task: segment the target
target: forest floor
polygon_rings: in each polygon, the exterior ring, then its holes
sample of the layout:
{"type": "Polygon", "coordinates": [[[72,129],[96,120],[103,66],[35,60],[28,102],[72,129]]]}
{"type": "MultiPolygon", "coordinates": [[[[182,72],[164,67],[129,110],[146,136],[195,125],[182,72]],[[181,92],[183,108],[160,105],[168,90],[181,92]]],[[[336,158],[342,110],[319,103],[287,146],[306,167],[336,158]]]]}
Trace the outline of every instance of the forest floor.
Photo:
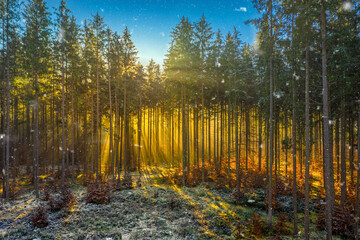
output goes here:
{"type": "MultiPolygon", "coordinates": [[[[288,212],[289,218],[285,223],[284,234],[279,235],[274,232],[263,231],[264,236],[255,235],[250,222],[255,211],[262,219],[264,227],[266,223],[266,208],[264,204],[265,193],[260,190],[248,197],[247,204],[235,205],[231,196],[232,190],[226,188],[218,189],[214,188],[210,185],[191,188],[177,186],[164,181],[166,173],[160,170],[153,169],[145,172],[143,176],[141,186],[129,190],[115,191],[109,204],[101,205],[85,203],[86,188],[80,185],[72,185],[71,189],[76,198],[75,204],[70,209],[57,212],[48,212],[48,226],[41,228],[37,228],[32,225],[30,218],[31,211],[40,204],[47,206],[45,201],[35,199],[33,190],[22,194],[19,198],[8,203],[3,203],[0,207],[0,239],[130,239],[244,239],[291,239],[291,211],[288,212]]],[[[325,239],[325,232],[315,230],[315,224],[311,224],[312,239],[325,239]]],[[[299,239],[303,239],[303,214],[299,214],[299,239]]],[[[310,219],[315,222],[314,212],[310,219]]],[[[273,221],[276,222],[276,215],[273,221]]]]}

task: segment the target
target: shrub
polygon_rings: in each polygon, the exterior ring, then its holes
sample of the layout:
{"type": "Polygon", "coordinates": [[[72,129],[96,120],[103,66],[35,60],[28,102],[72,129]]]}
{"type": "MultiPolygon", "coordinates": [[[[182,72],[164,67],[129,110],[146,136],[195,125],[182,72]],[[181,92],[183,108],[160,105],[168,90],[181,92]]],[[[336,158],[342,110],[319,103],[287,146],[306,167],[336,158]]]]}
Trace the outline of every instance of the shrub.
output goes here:
{"type": "Polygon", "coordinates": [[[253,216],[249,219],[250,231],[254,236],[259,238],[263,237],[264,226],[264,222],[262,218],[256,213],[255,212],[251,215],[253,216]]]}
{"type": "Polygon", "coordinates": [[[243,200],[243,199],[245,195],[243,194],[245,193],[240,190],[235,190],[232,194],[231,196],[234,201],[235,204],[240,205],[243,200]]]}
{"type": "Polygon", "coordinates": [[[132,189],[133,187],[133,180],[131,175],[129,174],[125,174],[125,176],[124,177],[121,186],[122,184],[122,189],[132,189]]]}
{"type": "Polygon", "coordinates": [[[141,187],[142,185],[141,177],[139,175],[139,177],[136,183],[136,187],[141,187]]]}
{"type": "Polygon", "coordinates": [[[35,208],[31,214],[31,220],[34,226],[40,228],[45,227],[48,225],[47,216],[48,218],[46,210],[43,206],[37,206],[39,207],[35,208]]]}
{"type": "Polygon", "coordinates": [[[67,208],[71,206],[74,202],[75,200],[75,198],[70,189],[68,185],[65,185],[61,190],[61,194],[62,208],[67,208]]]}
{"type": "Polygon", "coordinates": [[[169,204],[170,209],[172,210],[178,208],[180,208],[180,205],[181,203],[179,199],[174,197],[171,197],[169,204]]]}
{"type": "Polygon", "coordinates": [[[57,197],[50,196],[48,203],[49,210],[53,212],[56,212],[61,210],[62,208],[62,202],[61,198],[57,198],[57,197]]]}
{"type": "Polygon", "coordinates": [[[43,191],[43,200],[45,201],[49,201],[51,197],[50,188],[49,184],[46,183],[44,186],[43,191]]]}
{"type": "Polygon", "coordinates": [[[286,224],[288,220],[287,215],[283,213],[281,215],[280,213],[275,224],[274,228],[278,236],[279,235],[285,235],[289,234],[286,224]]]}
{"type": "Polygon", "coordinates": [[[48,200],[48,202],[49,210],[55,212],[65,208],[68,208],[74,203],[75,199],[75,198],[70,189],[68,185],[65,185],[61,190],[60,196],[59,194],[54,195],[56,196],[55,197],[49,193],[48,200]]]}
{"type": "MultiPolygon", "coordinates": [[[[349,204],[345,204],[344,207],[337,205],[333,206],[332,225],[333,233],[351,239],[356,237],[354,235],[355,231],[355,224],[354,211],[353,207],[349,204]]],[[[319,207],[320,211],[316,222],[316,225],[317,229],[321,230],[325,230],[325,209],[324,205],[319,207]]]]}
{"type": "Polygon", "coordinates": [[[234,232],[234,239],[238,240],[241,239],[245,239],[245,236],[244,231],[246,230],[245,226],[241,221],[237,221],[235,225],[234,232]]]}
{"type": "Polygon", "coordinates": [[[85,199],[86,203],[105,204],[106,204],[110,201],[112,197],[112,193],[110,188],[109,186],[106,182],[100,181],[98,182],[96,182],[88,184],[87,189],[86,197],[85,199]]]}

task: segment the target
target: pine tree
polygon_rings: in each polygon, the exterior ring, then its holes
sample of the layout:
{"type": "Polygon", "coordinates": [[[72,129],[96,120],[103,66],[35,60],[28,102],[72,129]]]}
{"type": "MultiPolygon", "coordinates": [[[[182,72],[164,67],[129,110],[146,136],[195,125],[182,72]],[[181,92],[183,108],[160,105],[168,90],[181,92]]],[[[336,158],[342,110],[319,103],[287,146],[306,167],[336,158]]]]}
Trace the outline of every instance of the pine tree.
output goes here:
{"type": "Polygon", "coordinates": [[[330,148],[329,115],[329,108],[328,85],[327,66],[327,62],[326,29],[326,10],[325,1],[323,0],[321,2],[321,24],[322,56],[322,75],[323,97],[323,113],[324,143],[324,164],[325,168],[324,175],[325,192],[326,198],[326,204],[325,208],[326,216],[326,223],[327,239],[330,240],[332,239],[332,200],[331,183],[333,176],[331,176],[330,155],[330,148]]]}
{"type": "Polygon", "coordinates": [[[26,28],[23,39],[24,47],[25,61],[24,65],[26,66],[29,75],[33,80],[35,95],[34,105],[35,111],[34,152],[34,173],[36,197],[39,197],[38,181],[39,157],[39,101],[40,89],[38,81],[41,75],[47,72],[48,68],[49,50],[50,23],[49,16],[45,2],[42,0],[30,0],[26,6],[23,14],[27,28],[26,28]]]}
{"type": "Polygon", "coordinates": [[[102,62],[101,53],[104,47],[103,40],[105,36],[103,17],[100,16],[98,12],[93,18],[91,24],[92,30],[93,28],[94,40],[95,59],[96,73],[95,77],[96,81],[96,128],[95,132],[96,142],[96,175],[98,180],[99,176],[101,173],[101,136],[101,126],[100,99],[100,83],[101,79],[100,70],[102,62]]]}
{"type": "Polygon", "coordinates": [[[5,43],[6,49],[3,50],[6,52],[5,62],[6,88],[6,110],[6,119],[5,140],[6,149],[5,156],[5,178],[4,176],[5,184],[5,197],[7,201],[9,201],[10,195],[10,133],[11,135],[10,128],[11,123],[10,120],[10,115],[11,87],[16,69],[16,62],[18,47],[18,39],[19,37],[17,33],[18,27],[19,13],[17,10],[19,5],[17,0],[8,0],[4,2],[4,16],[2,16],[4,23],[3,36],[5,36],[3,40],[5,43]]]}
{"type": "Polygon", "coordinates": [[[131,154],[130,147],[130,135],[129,128],[130,124],[129,122],[128,99],[127,90],[132,87],[133,81],[136,75],[136,70],[137,52],[134,44],[131,38],[131,34],[128,28],[126,27],[123,33],[122,38],[124,53],[122,61],[122,66],[124,70],[123,79],[124,84],[123,89],[124,93],[123,94],[124,100],[123,105],[124,113],[123,111],[124,123],[124,168],[125,174],[128,174],[131,166],[130,165],[131,154]]]}
{"type": "Polygon", "coordinates": [[[165,61],[166,75],[168,79],[171,79],[178,83],[181,88],[181,112],[182,118],[181,122],[182,126],[182,159],[183,181],[183,185],[185,185],[187,180],[186,179],[189,172],[188,146],[187,123],[187,119],[186,107],[187,103],[185,102],[186,88],[185,88],[190,82],[192,74],[192,65],[194,58],[194,45],[193,40],[194,36],[193,31],[193,26],[186,17],[182,17],[179,24],[176,25],[171,34],[172,40],[172,44],[166,59],[165,61]]]}
{"type": "Polygon", "coordinates": [[[198,69],[199,83],[201,86],[201,107],[202,105],[201,114],[201,147],[202,169],[202,182],[205,183],[205,133],[204,135],[205,129],[205,124],[204,120],[205,110],[205,104],[204,87],[206,83],[207,75],[208,70],[209,72],[209,67],[207,64],[207,57],[210,51],[211,47],[211,42],[213,35],[212,29],[209,24],[206,20],[204,14],[203,14],[199,22],[195,23],[194,28],[194,39],[197,57],[196,55],[196,66],[198,69]]]}

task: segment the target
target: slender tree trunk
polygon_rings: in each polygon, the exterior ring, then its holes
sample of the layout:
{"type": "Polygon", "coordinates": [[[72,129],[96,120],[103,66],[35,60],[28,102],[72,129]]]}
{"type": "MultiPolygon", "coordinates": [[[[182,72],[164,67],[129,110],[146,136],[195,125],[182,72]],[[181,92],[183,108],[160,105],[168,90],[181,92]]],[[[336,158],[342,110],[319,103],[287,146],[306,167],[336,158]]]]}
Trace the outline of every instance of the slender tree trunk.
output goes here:
{"type": "Polygon", "coordinates": [[[239,194],[240,190],[240,163],[239,154],[238,147],[239,149],[238,142],[238,114],[237,99],[235,99],[235,148],[236,166],[236,190],[239,194]]]}
{"type": "MultiPolygon", "coordinates": [[[[292,86],[292,134],[293,166],[293,212],[294,216],[293,221],[293,234],[294,238],[298,232],[297,221],[297,167],[296,169],[297,160],[296,155],[297,151],[296,147],[297,141],[296,130],[297,132],[296,119],[297,115],[296,110],[296,88],[295,83],[296,85],[295,60],[295,49],[294,49],[293,50],[292,62],[293,67],[292,86]]],[[[295,13],[294,10],[295,6],[294,5],[295,1],[293,0],[292,3],[292,21],[291,19],[292,25],[292,47],[294,48],[294,35],[293,32],[295,31],[294,26],[294,17],[295,13]]]]}
{"type": "Polygon", "coordinates": [[[101,176],[101,153],[100,155],[101,144],[100,121],[100,96],[99,98],[100,92],[99,69],[99,56],[98,31],[96,34],[96,84],[96,179],[97,181],[99,177],[99,173],[101,176]],[[100,173],[99,171],[100,168],[100,173]]]}
{"type": "Polygon", "coordinates": [[[337,170],[336,174],[337,180],[338,182],[340,178],[340,150],[339,146],[340,136],[339,138],[340,132],[340,123],[339,125],[340,119],[337,119],[335,124],[335,150],[337,166],[337,170]]]}
{"type": "Polygon", "coordinates": [[[84,144],[83,150],[84,168],[84,173],[86,177],[88,174],[88,168],[87,151],[87,111],[84,111],[83,122],[84,122],[83,129],[83,138],[84,144]]]}
{"type": "Polygon", "coordinates": [[[322,50],[322,73],[323,95],[323,112],[324,150],[325,174],[324,178],[326,202],[325,210],[326,214],[326,220],[327,240],[332,240],[332,200],[333,202],[330,182],[332,177],[331,175],[330,156],[330,143],[329,120],[329,102],[328,91],[327,68],[327,59],[326,36],[326,19],[325,4],[325,0],[321,0],[321,28],[322,50]]]}
{"type": "Polygon", "coordinates": [[[66,116],[65,115],[65,80],[64,71],[64,67],[63,65],[62,72],[62,150],[61,148],[62,156],[62,179],[61,184],[63,188],[65,184],[65,155],[66,151],[65,146],[65,130],[66,132],[65,120],[66,116]]]}
{"type": "Polygon", "coordinates": [[[355,239],[357,240],[359,239],[359,235],[358,231],[359,227],[359,216],[360,218],[359,209],[359,194],[360,176],[360,101],[358,100],[359,101],[358,110],[358,119],[357,124],[358,132],[357,147],[358,151],[357,162],[357,175],[356,190],[356,194],[355,213],[355,239]]]}
{"type": "Polygon", "coordinates": [[[124,125],[124,141],[123,146],[124,144],[123,150],[124,154],[124,173],[127,174],[128,168],[127,160],[128,162],[127,155],[127,140],[128,136],[127,121],[127,101],[126,103],[127,97],[127,82],[125,78],[124,85],[124,107],[123,111],[124,125]]]}
{"type": "Polygon", "coordinates": [[[118,171],[119,155],[119,122],[118,105],[117,94],[117,90],[115,87],[115,92],[114,96],[115,100],[115,133],[114,137],[115,147],[115,167],[116,175],[118,171]]]}
{"type": "Polygon", "coordinates": [[[227,168],[228,173],[229,183],[229,188],[231,184],[231,118],[230,103],[230,99],[229,97],[228,108],[228,170],[227,168]]]}
{"type": "MultiPolygon", "coordinates": [[[[285,150],[285,175],[287,179],[288,176],[288,146],[286,143],[285,150]]],[[[289,111],[285,110],[285,138],[287,142],[288,138],[288,118],[287,114],[288,112],[289,111]]]]}
{"type": "Polygon", "coordinates": [[[72,180],[74,183],[74,177],[75,171],[74,173],[75,161],[75,116],[74,99],[73,93],[74,91],[74,87],[72,88],[71,99],[72,117],[71,129],[72,133],[72,138],[71,155],[72,156],[71,171],[72,180]]]}
{"type": "Polygon", "coordinates": [[[52,109],[51,113],[52,131],[52,158],[51,162],[52,168],[52,173],[56,172],[55,171],[55,120],[56,122],[54,111],[55,113],[55,84],[53,81],[52,86],[52,109]]]}
{"type": "Polygon", "coordinates": [[[38,74],[36,70],[35,72],[35,140],[34,147],[35,147],[34,151],[35,171],[34,177],[35,181],[35,186],[36,198],[39,198],[39,183],[38,179],[39,167],[39,118],[38,120],[39,116],[38,105],[39,104],[38,99],[38,74]]]}
{"type": "Polygon", "coordinates": [[[248,106],[245,106],[245,122],[246,126],[245,141],[245,151],[246,165],[245,167],[247,171],[248,169],[248,161],[249,149],[250,145],[249,143],[250,137],[249,139],[250,131],[250,119],[249,114],[250,111],[248,106]]]}
{"type": "Polygon", "coordinates": [[[181,102],[182,108],[182,166],[183,174],[182,181],[184,187],[186,183],[187,167],[187,148],[186,123],[185,108],[184,91],[184,87],[183,85],[181,86],[182,104],[181,102]]]}
{"type": "Polygon", "coordinates": [[[219,173],[221,173],[222,167],[223,151],[223,131],[224,133],[223,128],[223,102],[221,102],[220,109],[220,148],[219,165],[219,173]]]}
{"type": "Polygon", "coordinates": [[[269,137],[270,144],[269,149],[269,174],[268,197],[267,195],[268,203],[268,223],[270,230],[272,227],[272,176],[273,154],[273,59],[272,55],[273,49],[273,34],[272,23],[273,19],[272,12],[272,0],[269,1],[270,23],[270,39],[271,43],[270,52],[270,61],[269,65],[270,77],[270,86],[269,90],[270,90],[269,94],[270,102],[270,107],[269,128],[269,132],[270,130],[269,137]]]}
{"type": "MultiPolygon", "coordinates": [[[[7,85],[6,100],[6,132],[5,137],[6,135],[6,171],[5,169],[6,174],[5,179],[6,177],[6,191],[5,195],[6,197],[6,201],[9,201],[10,195],[10,189],[9,180],[10,176],[9,172],[10,160],[10,62],[9,35],[9,10],[8,1],[6,1],[6,53],[7,51],[6,58],[6,78],[7,82],[6,87],[7,85]]],[[[37,193],[37,198],[38,196],[38,191],[37,193]]]]}
{"type": "Polygon", "coordinates": [[[205,137],[204,132],[205,128],[204,115],[204,96],[204,85],[202,85],[202,114],[201,118],[202,130],[201,136],[202,140],[202,144],[201,148],[202,154],[202,183],[206,182],[205,181],[205,137]]]}
{"type": "Polygon", "coordinates": [[[95,140],[94,129],[94,114],[95,116],[94,109],[94,95],[92,89],[91,91],[91,173],[93,176],[94,172],[95,159],[94,156],[94,144],[95,140]]]}
{"type": "Polygon", "coordinates": [[[141,143],[142,125],[142,97],[140,92],[140,97],[139,101],[140,101],[139,111],[138,128],[138,163],[137,163],[139,175],[141,176],[141,143]]]}
{"type": "Polygon", "coordinates": [[[261,172],[262,162],[260,161],[262,161],[261,157],[262,159],[262,115],[260,111],[260,110],[259,108],[259,111],[258,115],[259,113],[258,126],[259,124],[258,129],[258,137],[259,141],[258,154],[258,162],[259,172],[261,172]]]}
{"type": "Polygon", "coordinates": [[[115,165],[114,161],[113,144],[113,135],[114,137],[113,130],[113,122],[112,103],[112,95],[111,80],[110,67],[111,69],[110,62],[109,60],[109,67],[108,65],[109,70],[108,75],[108,80],[109,98],[109,117],[110,133],[110,137],[109,135],[110,140],[110,144],[109,149],[111,164],[111,174],[113,179],[115,179],[115,171],[114,173],[115,165]]]}
{"type": "Polygon", "coordinates": [[[349,116],[349,162],[350,180],[352,187],[354,183],[354,152],[353,148],[354,144],[354,121],[350,113],[349,116]]]}
{"type": "MultiPolygon", "coordinates": [[[[346,126],[345,105],[344,103],[345,103],[344,97],[342,97],[341,118],[341,206],[344,206],[346,199],[347,190],[346,189],[347,187],[346,174],[346,126]]],[[[344,90],[342,92],[344,95],[344,90]]]]}
{"type": "Polygon", "coordinates": [[[208,113],[208,148],[210,149],[208,149],[209,165],[211,164],[211,113],[210,106],[209,104],[208,113]]]}
{"type": "Polygon", "coordinates": [[[306,48],[306,66],[305,89],[305,134],[306,148],[305,153],[306,157],[305,164],[305,236],[306,240],[310,239],[309,220],[309,192],[310,188],[309,184],[310,174],[310,119],[310,112],[309,114],[310,106],[309,86],[310,78],[310,68],[309,64],[310,52],[310,48],[308,45],[306,48]]]}

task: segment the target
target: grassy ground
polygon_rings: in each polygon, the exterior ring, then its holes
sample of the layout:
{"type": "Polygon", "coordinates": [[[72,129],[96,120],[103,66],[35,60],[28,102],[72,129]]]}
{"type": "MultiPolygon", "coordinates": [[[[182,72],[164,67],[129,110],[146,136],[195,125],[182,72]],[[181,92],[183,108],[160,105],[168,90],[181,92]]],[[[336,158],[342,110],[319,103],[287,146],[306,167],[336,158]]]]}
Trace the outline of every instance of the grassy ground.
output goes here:
{"type": "MultiPolygon", "coordinates": [[[[251,195],[247,196],[248,201],[240,205],[235,205],[231,196],[232,191],[228,189],[215,189],[210,185],[191,188],[170,185],[162,178],[163,172],[157,171],[147,171],[143,178],[141,186],[130,190],[116,191],[108,205],[85,204],[86,188],[79,185],[73,185],[71,189],[76,197],[76,202],[70,210],[57,212],[48,212],[49,226],[42,228],[33,227],[30,218],[30,212],[40,204],[46,205],[45,201],[33,199],[34,193],[30,192],[22,195],[19,199],[2,205],[0,217],[0,239],[133,239],[237,239],[275,239],[276,233],[264,229],[263,236],[256,236],[252,233],[251,218],[255,211],[266,223],[266,214],[263,200],[265,193],[260,190],[251,195]]],[[[311,224],[312,230],[312,239],[324,239],[326,233],[316,231],[315,224],[311,224]]],[[[299,240],[303,238],[303,215],[299,214],[300,231],[298,236],[299,240]]],[[[288,213],[285,232],[291,232],[291,212],[288,213]]],[[[291,235],[277,235],[277,239],[292,239],[291,235]]],[[[312,213],[311,220],[315,223],[315,215],[312,213]]]]}

